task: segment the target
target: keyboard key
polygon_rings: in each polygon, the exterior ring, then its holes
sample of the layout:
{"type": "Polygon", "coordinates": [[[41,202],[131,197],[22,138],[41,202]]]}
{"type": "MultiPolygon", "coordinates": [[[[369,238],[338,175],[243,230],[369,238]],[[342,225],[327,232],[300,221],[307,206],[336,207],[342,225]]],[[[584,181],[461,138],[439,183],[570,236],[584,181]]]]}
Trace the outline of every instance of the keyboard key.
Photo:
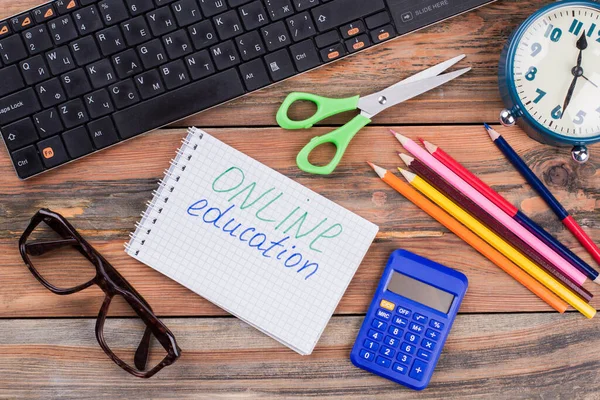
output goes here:
{"type": "Polygon", "coordinates": [[[379,318],[388,321],[391,319],[392,315],[389,311],[381,309],[378,309],[375,315],[379,318]]]}
{"type": "Polygon", "coordinates": [[[11,153],[11,157],[17,173],[20,178],[23,179],[41,172],[44,168],[41,161],[37,151],[35,147],[32,145],[11,153]]]}
{"type": "Polygon", "coordinates": [[[330,31],[315,37],[315,42],[317,46],[317,47],[322,48],[336,44],[341,40],[337,30],[334,30],[330,31]]]}
{"type": "Polygon", "coordinates": [[[413,344],[417,344],[419,340],[419,336],[409,332],[406,332],[404,339],[413,344]]]}
{"type": "Polygon", "coordinates": [[[83,8],[73,13],[73,18],[75,23],[78,30],[81,35],[85,35],[96,31],[104,27],[97,10],[95,6],[91,5],[83,8]]]}
{"type": "Polygon", "coordinates": [[[98,120],[93,121],[87,124],[88,130],[89,132],[95,147],[99,149],[109,146],[118,142],[119,140],[116,130],[110,117],[105,117],[98,120]]]}
{"type": "Polygon", "coordinates": [[[402,337],[404,331],[400,328],[396,326],[392,325],[391,325],[388,330],[388,334],[389,333],[395,337],[399,338],[403,338],[402,337]]]}
{"type": "Polygon", "coordinates": [[[414,313],[412,318],[413,320],[422,324],[426,324],[429,318],[419,313],[414,313]]]}
{"type": "Polygon", "coordinates": [[[125,41],[121,33],[121,30],[116,26],[100,31],[96,33],[96,37],[100,46],[102,52],[104,56],[110,55],[126,49],[125,41]]]}
{"type": "Polygon", "coordinates": [[[358,20],[353,22],[349,24],[347,24],[341,27],[340,30],[344,39],[347,39],[363,33],[365,32],[365,27],[362,21],[358,20]]]}
{"type": "Polygon", "coordinates": [[[374,43],[378,43],[382,42],[391,38],[395,35],[395,31],[392,25],[386,25],[383,27],[370,32],[372,42],[374,43]]]}
{"type": "Polygon", "coordinates": [[[368,29],[372,29],[388,24],[390,21],[390,17],[387,11],[384,11],[366,18],[365,17],[365,21],[368,29]]]}
{"type": "Polygon", "coordinates": [[[169,6],[157,9],[146,14],[146,17],[149,25],[152,32],[155,36],[159,36],[175,30],[177,27],[175,20],[171,12],[169,6]]]}
{"type": "Polygon", "coordinates": [[[29,59],[27,59],[19,63],[20,70],[26,81],[28,85],[31,85],[42,81],[46,79],[50,78],[50,72],[47,68],[42,56],[38,55],[29,59]]]}
{"type": "Polygon", "coordinates": [[[302,11],[308,9],[308,8],[316,6],[320,4],[319,0],[294,0],[294,5],[297,11],[302,11]]]}
{"type": "Polygon", "coordinates": [[[240,58],[234,45],[233,41],[229,40],[219,44],[210,48],[210,51],[215,63],[217,69],[222,70],[229,68],[240,63],[240,58]]]}
{"type": "Polygon", "coordinates": [[[34,115],[33,117],[33,121],[37,129],[39,136],[43,138],[51,136],[60,132],[63,130],[63,126],[57,111],[55,108],[50,108],[34,115]]]}
{"type": "Polygon", "coordinates": [[[415,360],[415,361],[409,373],[409,377],[410,377],[417,380],[422,380],[425,375],[425,371],[427,370],[428,365],[427,363],[420,360],[415,360]]]}
{"type": "Polygon", "coordinates": [[[0,98],[0,125],[4,125],[17,120],[34,113],[41,109],[37,98],[33,89],[31,88],[28,88],[2,98],[0,98]]]}
{"type": "Polygon", "coordinates": [[[399,352],[396,359],[401,363],[407,365],[409,365],[412,359],[412,357],[406,354],[400,353],[399,352]]]}
{"type": "Polygon", "coordinates": [[[147,99],[155,96],[164,92],[165,90],[159,74],[157,70],[150,70],[135,77],[135,82],[142,99],[147,99]]]}
{"type": "Polygon", "coordinates": [[[296,43],[316,34],[317,33],[312,20],[308,12],[304,12],[302,13],[291,17],[286,20],[288,28],[291,34],[292,38],[296,43]]]}
{"type": "Polygon", "coordinates": [[[12,33],[12,31],[9,26],[9,24],[7,21],[3,21],[1,22],[0,23],[0,38],[4,37],[12,33]]]}
{"type": "Polygon", "coordinates": [[[25,118],[3,127],[1,129],[4,140],[7,146],[10,151],[23,147],[38,140],[38,136],[30,118],[25,118]]]}
{"type": "Polygon", "coordinates": [[[188,37],[185,30],[179,30],[170,34],[163,36],[163,43],[168,55],[170,59],[177,59],[189,54],[193,51],[192,46],[188,37]]]}
{"type": "Polygon", "coordinates": [[[414,323],[410,323],[409,330],[414,331],[412,332],[420,333],[424,331],[424,327],[422,325],[414,323]]]}
{"type": "Polygon", "coordinates": [[[91,36],[87,36],[71,42],[69,46],[72,54],[78,66],[82,66],[95,61],[100,58],[100,52],[93,37],[91,36]]]}
{"type": "Polygon", "coordinates": [[[94,119],[99,117],[113,112],[114,108],[107,92],[106,89],[101,89],[94,92],[84,95],[84,102],[91,118],[94,119]]]}
{"type": "Polygon", "coordinates": [[[400,346],[400,351],[404,353],[411,354],[411,355],[415,353],[416,349],[416,346],[412,344],[405,342],[403,342],[400,346]]]}
{"type": "Polygon", "coordinates": [[[113,64],[118,77],[121,79],[141,73],[143,71],[141,63],[134,49],[128,49],[126,51],[113,56],[112,59],[113,64]]]}
{"type": "Polygon", "coordinates": [[[54,2],[54,4],[59,14],[65,14],[69,12],[74,10],[79,7],[78,1],[76,0],[58,0],[54,2]]]}
{"type": "Polygon", "coordinates": [[[377,364],[381,366],[389,368],[391,365],[391,360],[387,358],[381,356],[377,356],[376,361],[377,364]]]}
{"type": "Polygon", "coordinates": [[[152,1],[146,0],[125,0],[128,9],[132,16],[136,16],[146,12],[154,8],[152,1]]]}
{"type": "Polygon", "coordinates": [[[385,331],[387,324],[384,322],[374,318],[371,324],[372,327],[380,331],[385,331]]]}
{"type": "Polygon", "coordinates": [[[48,32],[44,25],[40,25],[29,29],[23,32],[22,36],[26,47],[28,51],[32,56],[46,50],[50,49],[53,45],[52,41],[48,32]]]}
{"type": "Polygon", "coordinates": [[[225,11],[227,10],[227,6],[225,0],[199,0],[199,1],[203,15],[207,17],[210,17],[225,11]]]}
{"type": "Polygon", "coordinates": [[[205,20],[201,22],[196,24],[195,24],[188,28],[188,32],[192,40],[195,49],[200,50],[205,48],[218,42],[216,31],[214,29],[210,20],[205,20]]]}
{"type": "Polygon", "coordinates": [[[366,338],[363,344],[364,347],[370,350],[375,351],[379,348],[379,344],[374,342],[374,341],[367,339],[366,338]]]}
{"type": "Polygon", "coordinates": [[[127,138],[162,126],[244,94],[244,88],[236,70],[230,69],[192,83],[137,104],[124,110],[118,111],[112,115],[116,126],[122,138],[127,138]],[[175,103],[178,107],[172,107],[175,103]],[[133,125],[131,121],[137,121],[133,125]],[[199,97],[199,93],[204,94],[199,97]]]}
{"type": "Polygon", "coordinates": [[[43,140],[37,143],[37,147],[40,154],[43,162],[46,168],[51,168],[57,166],[66,162],[70,159],[63,144],[59,136],[54,136],[43,140]]]}
{"type": "Polygon", "coordinates": [[[384,343],[389,346],[394,348],[398,347],[399,341],[395,338],[388,336],[386,336],[384,340],[384,343]]]}
{"type": "Polygon", "coordinates": [[[408,309],[401,306],[397,308],[396,312],[401,316],[407,317],[410,316],[412,311],[408,309]]]}
{"type": "Polygon", "coordinates": [[[435,341],[439,340],[440,335],[441,334],[431,329],[427,329],[426,333],[425,331],[425,336],[431,340],[435,340],[435,341]]]}
{"type": "Polygon", "coordinates": [[[177,22],[178,26],[186,26],[201,20],[202,16],[198,6],[195,0],[179,0],[171,5],[172,10],[177,22]]]}
{"type": "Polygon", "coordinates": [[[161,64],[167,61],[168,59],[161,43],[160,39],[155,39],[151,41],[137,47],[138,54],[143,64],[146,69],[152,68],[161,64]]]}
{"type": "Polygon", "coordinates": [[[126,41],[129,46],[133,46],[142,43],[147,40],[151,39],[151,35],[150,30],[146,22],[146,19],[142,16],[140,16],[124,22],[120,25],[123,32],[124,37],[126,41]]]}
{"type": "Polygon", "coordinates": [[[408,367],[407,366],[396,363],[395,362],[392,369],[396,372],[402,374],[406,374],[408,367]]]}
{"type": "Polygon", "coordinates": [[[110,25],[115,24],[124,20],[129,17],[126,6],[124,4],[121,0],[104,0],[98,3],[98,7],[103,20],[106,25],[110,25]]]}
{"type": "Polygon", "coordinates": [[[366,15],[376,12],[385,8],[384,0],[372,0],[368,1],[360,0],[334,0],[312,9],[312,14],[318,30],[323,32],[358,19],[366,15]]]}
{"type": "Polygon", "coordinates": [[[281,21],[267,26],[261,29],[261,33],[268,50],[273,51],[288,45],[291,44],[291,40],[285,24],[281,21]]]}
{"type": "Polygon", "coordinates": [[[408,320],[404,318],[397,316],[396,315],[393,319],[393,323],[401,327],[402,328],[406,328],[408,325],[408,320]]]}
{"type": "Polygon", "coordinates": [[[236,40],[237,47],[239,52],[241,56],[243,61],[248,61],[259,56],[263,55],[266,51],[259,34],[257,31],[253,31],[246,34],[239,36],[236,40]]]}
{"type": "Polygon", "coordinates": [[[76,99],[68,102],[58,107],[59,113],[64,124],[67,129],[86,123],[89,119],[85,107],[80,99],[76,99]]]}
{"type": "Polygon", "coordinates": [[[257,59],[241,65],[239,68],[246,87],[248,91],[252,91],[266,86],[270,84],[271,82],[266,69],[264,63],[261,59],[257,59]]]}
{"type": "Polygon", "coordinates": [[[166,87],[170,90],[184,85],[190,82],[190,78],[184,64],[182,60],[176,60],[161,67],[160,72],[166,87]]]}
{"type": "Polygon", "coordinates": [[[80,96],[92,90],[91,86],[86,76],[86,72],[81,68],[75,70],[62,75],[60,77],[64,88],[65,88],[68,98],[72,98],[80,96]]]}
{"type": "Polygon", "coordinates": [[[294,10],[292,6],[290,0],[267,0],[265,1],[267,8],[267,10],[272,20],[277,20],[289,16],[293,14],[294,10]]]}
{"type": "Polygon", "coordinates": [[[248,31],[256,29],[262,26],[267,24],[269,21],[266,10],[265,10],[261,1],[257,0],[243,6],[238,9],[242,19],[244,26],[248,31]]]}
{"type": "Polygon", "coordinates": [[[214,73],[215,73],[215,69],[209,54],[207,50],[203,50],[190,55],[185,58],[185,62],[190,72],[191,77],[194,81],[205,77],[214,73]]]}
{"type": "Polygon", "coordinates": [[[73,22],[70,16],[66,15],[53,20],[48,23],[49,32],[54,42],[57,46],[64,44],[76,38],[78,34],[73,22]]]}
{"type": "Polygon", "coordinates": [[[35,20],[37,23],[41,23],[46,21],[54,17],[55,17],[56,14],[52,3],[50,3],[40,7],[33,11],[33,15],[35,20]]]}
{"type": "Polygon", "coordinates": [[[92,86],[96,89],[116,82],[116,75],[112,67],[111,62],[107,59],[103,59],[96,62],[89,64],[86,68],[92,86]]]}
{"type": "Polygon", "coordinates": [[[424,360],[429,361],[431,360],[431,353],[422,349],[419,349],[417,352],[417,357],[418,357],[424,360]]]}
{"type": "Polygon", "coordinates": [[[312,41],[313,40],[308,39],[303,42],[295,44],[290,47],[290,51],[293,59],[296,66],[297,71],[302,72],[306,71],[315,67],[321,64],[317,51],[312,41]]]}
{"type": "Polygon", "coordinates": [[[367,334],[368,337],[376,341],[381,341],[382,337],[383,339],[383,335],[382,333],[372,329],[370,329],[367,334]]]}
{"type": "Polygon", "coordinates": [[[0,69],[0,97],[20,89],[25,86],[22,78],[16,65],[13,65],[0,69]]]}
{"type": "Polygon", "coordinates": [[[94,151],[94,149],[86,128],[83,125],[74,129],[68,131],[62,134],[62,138],[64,142],[67,151],[70,157],[74,159],[90,153],[94,151]]]}
{"type": "Polygon", "coordinates": [[[379,352],[383,355],[388,357],[393,358],[396,352],[396,351],[386,346],[382,346],[379,352]]]}
{"type": "Polygon", "coordinates": [[[439,330],[443,329],[444,325],[445,324],[436,320],[432,319],[429,323],[429,326],[435,329],[439,330]]]}
{"type": "Polygon", "coordinates": [[[242,27],[236,10],[231,10],[223,14],[217,16],[213,18],[213,21],[218,33],[221,40],[225,40],[242,33],[242,27]]]}
{"type": "Polygon", "coordinates": [[[333,61],[345,55],[346,55],[346,50],[343,44],[339,44],[323,49],[320,52],[322,60],[325,62],[333,61]]]}
{"type": "Polygon", "coordinates": [[[288,52],[287,49],[282,49],[278,51],[267,55],[266,54],[265,58],[271,78],[275,81],[278,81],[287,78],[291,76],[295,73],[294,67],[288,52]]]}
{"type": "Polygon", "coordinates": [[[421,346],[426,349],[429,350],[434,350],[435,348],[436,343],[428,339],[423,339],[421,343],[421,346]]]}
{"type": "Polygon", "coordinates": [[[49,80],[35,86],[35,89],[38,94],[43,106],[46,108],[63,102],[66,100],[66,96],[60,83],[58,78],[54,78],[49,80]]]}
{"type": "Polygon", "coordinates": [[[76,68],[76,65],[69,50],[68,46],[62,46],[48,52],[45,55],[46,60],[53,75],[57,75],[68,71],[76,68]]]}
{"type": "Polygon", "coordinates": [[[26,58],[28,54],[22,41],[19,35],[13,35],[1,40],[0,41],[0,56],[5,64],[10,64],[26,58]]]}
{"type": "Polygon", "coordinates": [[[345,43],[347,49],[349,53],[352,53],[363,49],[371,45],[370,39],[369,38],[366,34],[362,34],[352,39],[346,40],[345,43]]]}
{"type": "Polygon", "coordinates": [[[368,361],[373,361],[375,357],[375,354],[366,350],[362,349],[361,348],[360,354],[359,352],[360,357],[368,361]]]}
{"type": "Polygon", "coordinates": [[[33,22],[30,14],[29,13],[25,13],[23,14],[18,16],[12,17],[10,21],[12,26],[12,31],[17,32],[27,28],[31,26],[33,22]]]}
{"type": "Polygon", "coordinates": [[[140,101],[140,99],[135,88],[135,85],[131,79],[127,79],[116,84],[109,86],[108,90],[112,98],[114,104],[117,109],[121,109],[132,105],[140,101]]]}

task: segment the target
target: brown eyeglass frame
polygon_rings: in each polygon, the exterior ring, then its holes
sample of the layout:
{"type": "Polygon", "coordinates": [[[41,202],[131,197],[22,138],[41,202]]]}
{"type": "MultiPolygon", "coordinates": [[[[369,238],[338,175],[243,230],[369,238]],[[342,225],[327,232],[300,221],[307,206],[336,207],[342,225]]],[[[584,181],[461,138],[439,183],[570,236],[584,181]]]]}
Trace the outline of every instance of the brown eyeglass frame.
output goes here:
{"type": "Polygon", "coordinates": [[[32,218],[28,226],[19,240],[19,249],[22,257],[29,270],[40,283],[53,293],[60,295],[66,295],[78,292],[96,284],[103,290],[106,296],[98,315],[95,330],[96,337],[101,347],[112,360],[123,369],[136,377],[149,378],[165,367],[175,362],[180,357],[181,352],[171,331],[158,319],[145,299],[126,281],[124,277],[89,244],[63,216],[48,209],[40,209],[32,218]],[[146,328],[134,356],[135,370],[111,351],[104,339],[103,330],[104,324],[112,298],[117,294],[123,297],[145,324],[146,328]],[[48,282],[36,269],[30,259],[29,255],[39,256],[47,252],[65,246],[73,246],[96,267],[96,275],[90,281],[69,289],[61,289],[48,282]],[[153,334],[167,352],[165,358],[151,370],[144,372],[150,349],[151,334],[153,334]],[[27,239],[37,226],[43,221],[64,239],[26,243],[27,239]]]}

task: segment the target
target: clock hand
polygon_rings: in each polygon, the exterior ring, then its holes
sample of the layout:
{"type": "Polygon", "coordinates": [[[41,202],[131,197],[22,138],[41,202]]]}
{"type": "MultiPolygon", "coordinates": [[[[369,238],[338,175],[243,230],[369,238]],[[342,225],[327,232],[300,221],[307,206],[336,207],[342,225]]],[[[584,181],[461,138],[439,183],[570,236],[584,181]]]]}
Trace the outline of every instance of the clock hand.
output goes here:
{"type": "Polygon", "coordinates": [[[577,61],[577,65],[572,69],[572,73],[574,77],[567,93],[565,100],[563,104],[562,111],[560,119],[563,117],[570,103],[578,80],[583,74],[582,64],[583,52],[588,46],[585,29],[582,35],[577,42],[577,48],[579,49],[579,53],[577,61]]]}
{"type": "Polygon", "coordinates": [[[582,79],[583,78],[595,87],[598,88],[600,87],[594,83],[594,82],[589,79],[584,75],[582,75],[582,79]]]}

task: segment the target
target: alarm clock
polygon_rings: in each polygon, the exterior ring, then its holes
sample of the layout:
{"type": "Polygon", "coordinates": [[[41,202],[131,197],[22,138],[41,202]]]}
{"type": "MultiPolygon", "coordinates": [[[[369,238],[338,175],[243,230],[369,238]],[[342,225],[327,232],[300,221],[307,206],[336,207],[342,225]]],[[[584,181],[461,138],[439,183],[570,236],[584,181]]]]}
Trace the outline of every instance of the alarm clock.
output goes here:
{"type": "Polygon", "coordinates": [[[571,145],[573,159],[578,162],[586,162],[589,158],[587,145],[600,141],[600,5],[597,1],[567,0],[551,4],[534,13],[514,32],[503,50],[499,66],[499,87],[505,107],[500,116],[500,122],[507,127],[517,124],[531,137],[540,142],[558,146],[571,145]]]}

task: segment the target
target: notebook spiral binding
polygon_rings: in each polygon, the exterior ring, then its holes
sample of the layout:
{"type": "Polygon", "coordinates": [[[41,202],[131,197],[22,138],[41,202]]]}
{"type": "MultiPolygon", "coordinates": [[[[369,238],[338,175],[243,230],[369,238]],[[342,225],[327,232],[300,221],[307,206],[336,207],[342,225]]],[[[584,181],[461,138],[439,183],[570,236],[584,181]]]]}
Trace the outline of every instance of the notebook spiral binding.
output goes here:
{"type": "Polygon", "coordinates": [[[130,240],[124,244],[126,251],[132,255],[137,256],[140,252],[158,219],[163,210],[163,206],[168,202],[170,196],[174,191],[181,177],[181,173],[186,169],[188,163],[193,157],[193,152],[197,149],[199,145],[198,141],[203,138],[203,131],[193,127],[188,129],[188,136],[181,141],[181,147],[177,150],[175,158],[170,160],[170,167],[164,171],[164,177],[158,181],[158,187],[152,193],[154,198],[146,203],[147,209],[140,214],[141,218],[135,225],[136,228],[134,232],[129,234],[130,240]]]}

